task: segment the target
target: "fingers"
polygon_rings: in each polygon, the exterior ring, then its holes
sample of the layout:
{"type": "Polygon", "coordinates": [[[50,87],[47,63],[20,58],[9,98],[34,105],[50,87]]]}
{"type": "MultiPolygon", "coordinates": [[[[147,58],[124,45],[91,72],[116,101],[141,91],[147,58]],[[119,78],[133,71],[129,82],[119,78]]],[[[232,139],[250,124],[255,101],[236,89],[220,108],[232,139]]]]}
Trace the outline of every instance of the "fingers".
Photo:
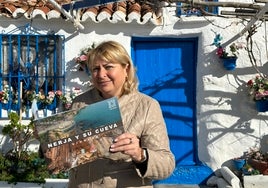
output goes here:
{"type": "Polygon", "coordinates": [[[124,133],[118,136],[118,137],[114,139],[115,144],[116,143],[120,141],[125,140],[125,143],[128,143],[129,145],[130,141],[131,138],[131,141],[136,138],[137,138],[137,136],[133,134],[129,133],[124,133]]]}
{"type": "Polygon", "coordinates": [[[116,138],[114,141],[110,148],[112,148],[109,150],[114,151],[121,151],[121,152],[125,150],[133,149],[135,147],[139,147],[139,139],[135,136],[130,136],[132,137],[116,138]]]}
{"type": "Polygon", "coordinates": [[[110,151],[113,152],[121,152],[128,155],[132,158],[137,158],[135,157],[139,156],[140,150],[141,149],[140,145],[140,141],[138,137],[136,135],[128,133],[125,133],[119,136],[115,139],[113,144],[110,147],[110,151]]]}
{"type": "Polygon", "coordinates": [[[129,138],[129,144],[132,144],[132,138],[129,138]]]}

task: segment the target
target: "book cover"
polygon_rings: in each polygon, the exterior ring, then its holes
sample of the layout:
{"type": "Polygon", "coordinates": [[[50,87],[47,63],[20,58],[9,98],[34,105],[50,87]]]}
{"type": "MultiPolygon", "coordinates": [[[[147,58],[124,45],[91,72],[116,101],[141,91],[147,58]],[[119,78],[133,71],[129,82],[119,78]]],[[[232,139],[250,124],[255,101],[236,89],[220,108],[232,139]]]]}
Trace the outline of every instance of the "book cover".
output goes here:
{"type": "Polygon", "coordinates": [[[95,160],[101,157],[108,157],[113,154],[109,152],[109,148],[113,141],[113,139],[124,132],[120,111],[117,98],[112,98],[88,105],[78,110],[71,110],[59,113],[45,118],[39,119],[34,121],[36,132],[37,132],[41,150],[48,164],[48,169],[50,173],[55,174],[69,170],[69,169],[95,160]]]}

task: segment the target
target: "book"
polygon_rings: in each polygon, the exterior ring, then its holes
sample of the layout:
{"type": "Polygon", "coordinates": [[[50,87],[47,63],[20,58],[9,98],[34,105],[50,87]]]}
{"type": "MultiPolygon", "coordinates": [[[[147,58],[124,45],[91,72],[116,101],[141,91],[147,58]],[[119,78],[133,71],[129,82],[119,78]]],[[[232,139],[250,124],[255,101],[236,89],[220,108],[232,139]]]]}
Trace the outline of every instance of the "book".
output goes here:
{"type": "Polygon", "coordinates": [[[48,169],[51,174],[56,174],[67,171],[71,168],[90,162],[102,157],[109,158],[110,155],[113,155],[109,150],[114,138],[123,133],[124,131],[122,120],[117,98],[113,97],[102,101],[91,104],[77,110],[70,110],[52,115],[41,119],[34,120],[35,129],[40,143],[40,148],[48,165],[48,169]]]}

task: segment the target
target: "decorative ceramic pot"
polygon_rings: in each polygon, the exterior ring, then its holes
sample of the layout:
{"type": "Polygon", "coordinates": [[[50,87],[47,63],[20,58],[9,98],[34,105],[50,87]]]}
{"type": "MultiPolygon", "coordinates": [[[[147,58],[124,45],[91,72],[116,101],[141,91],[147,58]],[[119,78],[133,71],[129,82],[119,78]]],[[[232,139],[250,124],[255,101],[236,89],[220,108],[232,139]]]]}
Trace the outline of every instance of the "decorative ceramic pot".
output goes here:
{"type": "Polygon", "coordinates": [[[229,57],[225,58],[222,58],[224,68],[227,70],[234,70],[236,67],[236,63],[237,57],[229,57]]]}
{"type": "Polygon", "coordinates": [[[257,100],[256,103],[256,107],[259,112],[264,112],[268,111],[268,100],[257,100]]]}
{"type": "Polygon", "coordinates": [[[266,175],[268,175],[268,162],[254,159],[249,159],[248,162],[249,166],[250,164],[254,169],[258,170],[261,174],[266,175]]]}

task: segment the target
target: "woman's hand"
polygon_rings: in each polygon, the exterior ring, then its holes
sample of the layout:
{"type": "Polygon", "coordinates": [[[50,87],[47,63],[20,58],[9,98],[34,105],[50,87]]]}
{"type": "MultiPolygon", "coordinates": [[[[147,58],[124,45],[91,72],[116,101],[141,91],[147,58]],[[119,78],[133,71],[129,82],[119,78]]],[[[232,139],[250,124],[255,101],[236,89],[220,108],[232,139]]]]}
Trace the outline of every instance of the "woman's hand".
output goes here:
{"type": "Polygon", "coordinates": [[[140,141],[138,137],[136,135],[129,133],[124,133],[114,139],[114,143],[110,146],[110,151],[113,152],[121,152],[128,155],[136,162],[138,162],[142,160],[142,150],[143,150],[140,145],[140,141]]]}

